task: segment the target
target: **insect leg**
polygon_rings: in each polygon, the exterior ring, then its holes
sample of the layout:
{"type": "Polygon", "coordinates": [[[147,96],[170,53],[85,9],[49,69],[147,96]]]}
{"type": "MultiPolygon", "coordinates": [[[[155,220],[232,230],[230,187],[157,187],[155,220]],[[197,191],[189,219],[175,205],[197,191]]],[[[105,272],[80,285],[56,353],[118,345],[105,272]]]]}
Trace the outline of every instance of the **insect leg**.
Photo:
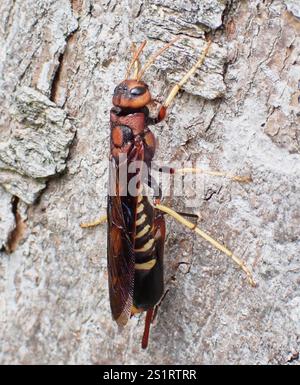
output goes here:
{"type": "Polygon", "coordinates": [[[233,254],[234,253],[224,246],[207,234],[204,231],[197,227],[191,222],[185,219],[180,215],[173,210],[163,205],[156,203],[155,207],[160,210],[168,214],[174,218],[179,222],[195,232],[210,243],[212,245],[224,253],[231,258],[232,258],[235,263],[246,273],[249,283],[254,287],[256,286],[256,282],[254,280],[251,272],[244,262],[238,257],[233,254]]]}
{"type": "Polygon", "coordinates": [[[94,227],[103,223],[107,221],[107,215],[103,215],[105,216],[102,216],[98,219],[92,222],[86,223],[81,223],[80,226],[81,228],[85,228],[94,227]]]}
{"type": "Polygon", "coordinates": [[[203,63],[211,44],[211,40],[209,40],[206,45],[199,58],[195,64],[182,78],[172,89],[166,99],[162,106],[161,106],[159,110],[158,115],[154,120],[153,118],[152,125],[161,121],[165,118],[167,109],[170,105],[174,99],[181,88],[203,63]]]}
{"type": "Polygon", "coordinates": [[[214,176],[218,176],[225,177],[237,182],[244,183],[248,183],[252,181],[252,180],[251,176],[240,176],[231,174],[231,173],[219,171],[214,171],[206,170],[199,168],[183,168],[181,169],[173,169],[173,174],[184,174],[188,173],[199,174],[199,173],[214,176]]]}
{"type": "Polygon", "coordinates": [[[175,173],[175,169],[169,166],[159,166],[157,165],[153,162],[152,161],[151,167],[155,170],[162,173],[174,174],[175,173]]]}
{"type": "MultiPolygon", "coordinates": [[[[178,215],[190,218],[192,218],[196,219],[196,221],[197,223],[199,219],[199,215],[191,213],[182,212],[176,211],[176,212],[178,215]]],[[[196,226],[195,224],[194,226],[196,226]]]]}
{"type": "Polygon", "coordinates": [[[217,176],[226,177],[231,179],[234,181],[242,183],[248,183],[252,182],[252,180],[251,176],[242,176],[234,175],[228,172],[218,171],[205,170],[201,168],[188,168],[176,169],[172,167],[168,166],[157,166],[154,164],[152,164],[152,168],[158,171],[158,172],[172,174],[170,175],[177,174],[185,174],[189,173],[198,174],[205,174],[213,176],[217,176]]]}

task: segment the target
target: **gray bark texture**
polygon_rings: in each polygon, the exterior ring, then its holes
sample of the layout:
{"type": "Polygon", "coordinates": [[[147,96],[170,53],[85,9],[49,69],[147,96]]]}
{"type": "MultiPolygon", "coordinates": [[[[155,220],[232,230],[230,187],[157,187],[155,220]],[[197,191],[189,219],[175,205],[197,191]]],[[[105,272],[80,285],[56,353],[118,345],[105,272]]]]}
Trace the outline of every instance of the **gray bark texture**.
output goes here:
{"type": "MultiPolygon", "coordinates": [[[[0,4],[0,309],[0,362],[30,364],[135,364],[297,364],[300,346],[300,151],[299,111],[300,65],[300,4],[298,0],[202,0],[120,0],[2,0],[0,4]],[[210,178],[194,210],[202,215],[198,225],[243,258],[254,273],[258,286],[254,289],[230,259],[173,220],[167,217],[167,236],[165,248],[165,282],[169,291],[162,304],[151,332],[149,349],[142,351],[140,341],[143,331],[144,315],[132,318],[121,332],[111,318],[108,296],[105,226],[82,230],[78,223],[96,218],[105,212],[109,145],[109,114],[113,89],[122,80],[131,57],[130,44],[148,40],[143,59],[177,35],[183,38],[162,55],[144,76],[153,95],[163,98],[171,87],[196,60],[205,44],[205,35],[211,35],[213,42],[206,61],[176,98],[165,121],[152,129],[159,140],[156,160],[167,162],[201,159],[208,169],[224,170],[243,175],[251,174],[253,181],[248,184],[235,183],[225,178],[210,178]]],[[[167,198],[165,203],[180,211],[186,211],[184,198],[167,198]]]]}

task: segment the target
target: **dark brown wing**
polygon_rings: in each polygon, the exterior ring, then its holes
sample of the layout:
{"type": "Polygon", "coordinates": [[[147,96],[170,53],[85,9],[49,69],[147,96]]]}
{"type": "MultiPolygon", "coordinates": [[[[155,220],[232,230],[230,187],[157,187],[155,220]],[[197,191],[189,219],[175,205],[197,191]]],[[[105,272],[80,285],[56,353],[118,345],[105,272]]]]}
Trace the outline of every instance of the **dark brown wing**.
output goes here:
{"type": "Polygon", "coordinates": [[[108,193],[108,251],[107,255],[108,259],[108,272],[110,304],[113,318],[118,324],[122,325],[126,324],[131,313],[132,301],[134,286],[134,249],[133,242],[135,218],[136,197],[124,196],[119,196],[119,177],[116,171],[117,167],[113,160],[110,163],[109,178],[109,182],[112,189],[115,188],[116,196],[112,196],[108,193]]]}

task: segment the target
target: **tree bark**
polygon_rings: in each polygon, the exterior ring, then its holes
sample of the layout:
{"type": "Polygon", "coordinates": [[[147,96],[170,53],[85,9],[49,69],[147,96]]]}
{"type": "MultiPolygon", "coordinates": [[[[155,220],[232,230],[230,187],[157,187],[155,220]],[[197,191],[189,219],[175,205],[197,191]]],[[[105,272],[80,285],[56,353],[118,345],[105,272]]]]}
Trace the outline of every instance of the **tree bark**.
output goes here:
{"type": "MultiPolygon", "coordinates": [[[[275,364],[296,363],[300,346],[300,199],[300,169],[299,98],[300,6],[297,0],[227,0],[151,0],[72,0],[50,0],[42,1],[2,0],[0,6],[0,131],[0,341],[0,363],[105,364],[111,363],[216,364],[275,364]],[[210,169],[221,169],[243,175],[251,174],[253,182],[248,184],[235,183],[223,178],[207,179],[204,191],[197,194],[195,212],[201,213],[200,227],[225,244],[245,260],[254,272],[258,287],[252,288],[232,261],[167,217],[167,237],[165,249],[165,278],[168,291],[151,332],[149,349],[141,354],[140,341],[143,330],[143,318],[133,317],[121,333],[112,320],[108,300],[105,226],[87,230],[81,229],[78,223],[98,217],[105,212],[109,137],[109,113],[113,89],[123,79],[131,56],[130,44],[149,40],[142,60],[178,34],[184,38],[162,55],[144,76],[154,96],[162,97],[196,60],[205,44],[205,37],[212,36],[213,43],[204,64],[178,95],[165,121],[153,129],[160,142],[156,157],[158,162],[193,161],[198,159],[210,169]]],[[[186,211],[187,201],[182,197],[165,201],[178,211],[186,211]]]]}

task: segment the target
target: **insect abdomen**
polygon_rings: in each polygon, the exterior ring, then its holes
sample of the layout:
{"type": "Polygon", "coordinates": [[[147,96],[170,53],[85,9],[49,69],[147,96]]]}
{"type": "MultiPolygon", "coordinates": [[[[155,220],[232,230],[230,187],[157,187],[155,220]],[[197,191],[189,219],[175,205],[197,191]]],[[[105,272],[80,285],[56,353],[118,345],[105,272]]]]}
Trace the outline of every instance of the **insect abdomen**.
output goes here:
{"type": "Polygon", "coordinates": [[[149,262],[153,256],[153,252],[155,244],[153,229],[154,210],[148,201],[147,197],[139,196],[138,199],[136,221],[136,229],[134,249],[135,253],[135,270],[148,270],[145,264],[149,262]]]}
{"type": "Polygon", "coordinates": [[[155,219],[154,209],[150,204],[147,197],[140,196],[138,199],[136,223],[136,231],[134,252],[135,254],[135,271],[134,292],[133,301],[134,305],[137,309],[146,310],[155,306],[163,294],[163,266],[162,253],[157,249],[161,247],[160,242],[162,240],[156,238],[155,219]]]}

